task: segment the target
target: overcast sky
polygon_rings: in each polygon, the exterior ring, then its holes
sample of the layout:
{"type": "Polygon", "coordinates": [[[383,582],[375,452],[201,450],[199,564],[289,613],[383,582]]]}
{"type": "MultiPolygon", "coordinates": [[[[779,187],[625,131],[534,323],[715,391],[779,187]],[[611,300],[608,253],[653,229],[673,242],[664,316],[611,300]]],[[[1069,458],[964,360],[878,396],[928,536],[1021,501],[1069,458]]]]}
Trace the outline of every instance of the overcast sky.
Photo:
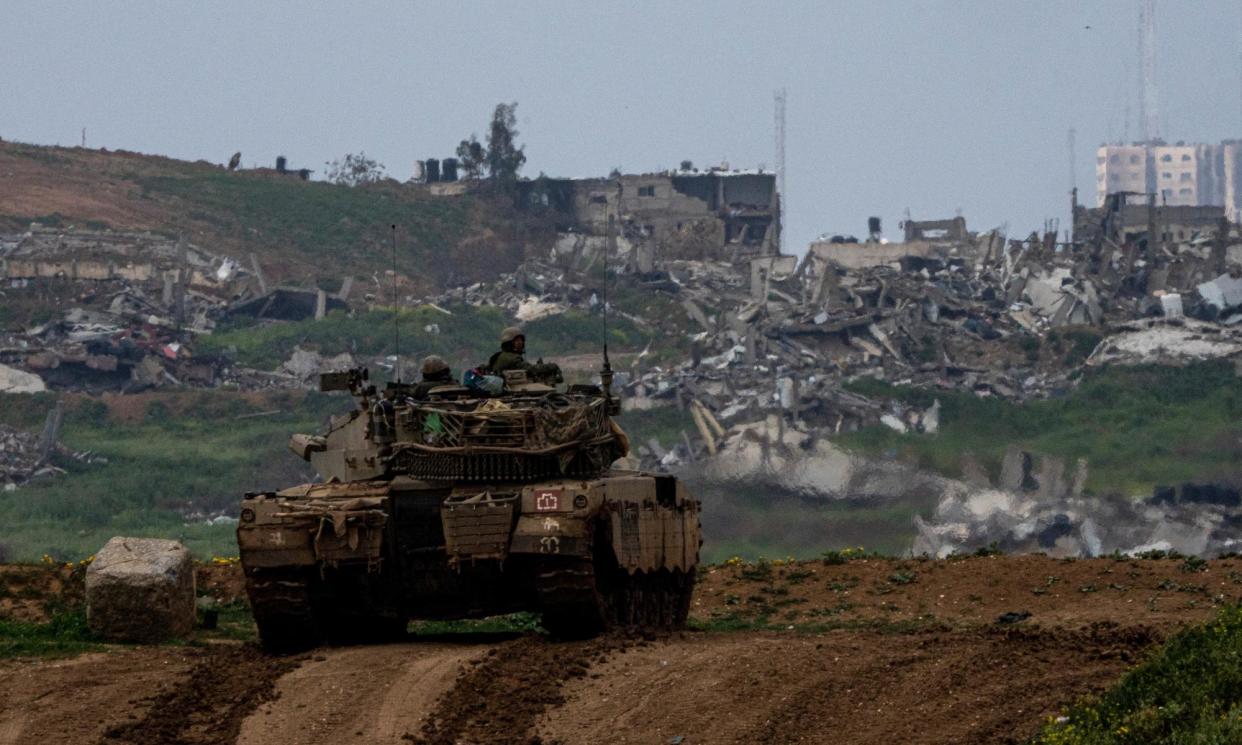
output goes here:
{"type": "MultiPolygon", "coordinates": [[[[239,149],[245,165],[269,165],[283,153],[293,166],[322,170],[325,160],[361,150],[383,162],[394,177],[409,178],[414,160],[450,155],[463,136],[484,133],[495,103],[516,100],[528,175],[582,176],[673,167],[686,158],[701,166],[774,167],[773,90],[787,87],[787,248],[798,252],[821,232],[865,233],[867,215],[881,215],[890,239],[907,210],[916,220],[963,215],[976,230],[1007,223],[1015,234],[1040,228],[1047,217],[1067,220],[1071,176],[1066,131],[1077,129],[1075,179],[1088,200],[1094,200],[1094,148],[1104,141],[1138,137],[1137,2],[1072,0],[939,2],[634,2],[360,3],[227,1],[54,3],[0,0],[0,138],[74,146],[86,126],[87,145],[222,162],[239,149]]],[[[1162,134],[1167,140],[1214,141],[1242,135],[1242,3],[1237,0],[1157,0],[1157,25],[1162,134]]]]}

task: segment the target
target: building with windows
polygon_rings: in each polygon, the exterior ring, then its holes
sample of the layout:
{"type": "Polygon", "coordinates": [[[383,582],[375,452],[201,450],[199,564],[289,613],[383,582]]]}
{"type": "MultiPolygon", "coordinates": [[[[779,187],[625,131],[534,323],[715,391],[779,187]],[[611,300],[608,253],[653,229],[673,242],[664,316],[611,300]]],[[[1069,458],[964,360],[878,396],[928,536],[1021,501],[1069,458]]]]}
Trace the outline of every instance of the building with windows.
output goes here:
{"type": "Polygon", "coordinates": [[[1158,204],[1170,206],[1211,206],[1224,207],[1226,216],[1233,222],[1242,222],[1242,140],[1227,140],[1218,145],[1177,143],[1172,145],[1159,141],[1126,145],[1104,145],[1097,150],[1097,207],[1103,207],[1111,194],[1128,193],[1156,195],[1158,204]]]}

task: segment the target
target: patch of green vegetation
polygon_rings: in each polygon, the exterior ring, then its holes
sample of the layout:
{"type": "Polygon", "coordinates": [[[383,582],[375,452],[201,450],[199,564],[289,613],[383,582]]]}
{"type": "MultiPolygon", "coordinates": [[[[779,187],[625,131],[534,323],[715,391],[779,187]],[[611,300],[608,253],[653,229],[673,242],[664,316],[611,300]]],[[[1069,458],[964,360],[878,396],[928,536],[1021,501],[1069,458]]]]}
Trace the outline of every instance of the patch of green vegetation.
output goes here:
{"type": "MultiPolygon", "coordinates": [[[[240,241],[265,243],[276,249],[292,250],[302,261],[311,262],[317,275],[338,277],[347,272],[367,274],[376,266],[390,262],[389,225],[396,224],[402,228],[397,252],[400,266],[419,267],[419,272],[444,281],[453,270],[452,262],[443,260],[467,233],[476,202],[472,196],[438,199],[392,184],[353,188],[268,175],[193,169],[178,175],[141,176],[136,179],[143,198],[181,202],[185,212],[207,217],[213,228],[240,241]]],[[[503,263],[506,257],[492,256],[503,263]]]]}
{"type": "Polygon", "coordinates": [[[1096,700],[1087,700],[1072,708],[1063,721],[1050,723],[1033,742],[1042,745],[1080,745],[1214,743],[1242,742],[1242,608],[1236,606],[1223,609],[1212,623],[1182,631],[1145,662],[1125,675],[1114,688],[1096,700]]]}
{"type": "Polygon", "coordinates": [[[689,434],[697,431],[688,409],[680,409],[675,406],[664,406],[659,408],[637,411],[624,411],[617,419],[618,424],[625,430],[630,438],[632,447],[636,449],[654,438],[664,449],[669,449],[679,442],[683,431],[689,434]]]}
{"type": "MultiPolygon", "coordinates": [[[[234,354],[238,364],[271,371],[288,358],[295,347],[315,350],[328,356],[347,352],[367,356],[393,353],[394,334],[393,312],[385,309],[350,314],[336,310],[321,320],[228,327],[198,340],[197,350],[207,354],[234,354]]],[[[447,314],[429,306],[399,311],[399,321],[402,352],[406,369],[415,369],[419,358],[434,353],[448,360],[458,376],[467,368],[484,364],[498,347],[499,332],[513,323],[500,308],[453,305],[447,314]]],[[[554,362],[558,356],[602,350],[602,324],[599,318],[576,310],[525,324],[531,361],[538,357],[554,362]]],[[[647,340],[630,321],[616,318],[609,323],[609,345],[616,350],[641,348],[647,340]]]]}
{"type": "MultiPolygon", "coordinates": [[[[230,511],[245,491],[279,488],[308,480],[311,470],[285,449],[290,433],[316,431],[327,415],[349,409],[349,399],[340,395],[288,393],[260,400],[220,390],[161,396],[150,400],[144,418],[134,422],[112,420],[101,402],[71,402],[66,411],[61,440],[72,449],[93,451],[109,462],[88,464],[65,458],[55,462],[68,473],[36,480],[15,491],[0,493],[0,521],[10,528],[3,539],[12,559],[34,561],[46,553],[60,560],[77,560],[92,554],[115,534],[181,539],[197,557],[236,555],[235,526],[228,523],[211,525],[184,517],[187,512],[230,511]],[[276,410],[267,416],[246,416],[276,410]]],[[[40,425],[56,397],[50,394],[38,396],[0,395],[0,422],[34,430],[40,425]]]]}
{"type": "Polygon", "coordinates": [[[872,379],[851,382],[847,388],[868,396],[897,399],[909,405],[924,407],[941,400],[941,429],[937,435],[899,434],[885,427],[874,427],[839,437],[840,444],[870,454],[894,454],[918,466],[954,477],[961,475],[961,453],[970,452],[996,477],[1007,446],[1068,459],[1087,458],[1089,465],[1087,492],[1133,494],[1150,492],[1154,485],[1230,478],[1237,475],[1236,463],[1242,454],[1239,437],[1242,432],[1242,382],[1229,362],[1203,362],[1182,368],[1151,366],[1088,371],[1077,388],[1065,396],[1021,405],[993,398],[982,398],[966,393],[897,387],[872,379]]]}
{"type": "Polygon", "coordinates": [[[0,659],[20,657],[63,657],[101,649],[101,645],[93,640],[87,628],[84,611],[55,613],[47,623],[37,623],[0,619],[0,659]]]}
{"type": "Polygon", "coordinates": [[[198,610],[198,630],[195,635],[196,640],[224,639],[228,640],[252,642],[258,639],[257,629],[250,608],[242,601],[239,600],[219,605],[215,608],[217,615],[216,629],[208,630],[203,628],[206,611],[198,610]]]}
{"type": "Polygon", "coordinates": [[[543,632],[539,614],[521,612],[511,614],[475,619],[440,621],[421,620],[412,622],[409,626],[409,633],[415,636],[432,636],[474,634],[493,634],[543,632]]]}
{"type": "MultiPolygon", "coordinates": [[[[949,628],[944,621],[929,616],[893,621],[878,619],[837,619],[825,621],[795,622],[791,623],[787,620],[775,620],[767,615],[749,615],[739,612],[718,613],[707,619],[690,619],[687,625],[691,630],[707,632],[770,631],[784,631],[802,634],[820,634],[837,630],[863,630],[886,634],[907,634],[933,630],[944,630],[949,628]]],[[[835,613],[818,613],[811,611],[810,616],[831,616],[835,613]]]]}

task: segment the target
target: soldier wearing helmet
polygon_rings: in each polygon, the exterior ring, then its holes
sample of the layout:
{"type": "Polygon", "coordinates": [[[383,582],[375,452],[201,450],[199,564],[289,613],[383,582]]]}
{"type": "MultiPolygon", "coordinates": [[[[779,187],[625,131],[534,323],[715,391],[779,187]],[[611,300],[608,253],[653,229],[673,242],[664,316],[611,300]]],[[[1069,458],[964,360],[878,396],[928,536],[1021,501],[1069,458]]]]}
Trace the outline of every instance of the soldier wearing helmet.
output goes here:
{"type": "Polygon", "coordinates": [[[442,358],[436,355],[429,355],[422,361],[421,374],[421,381],[415,388],[412,395],[417,399],[425,399],[432,389],[443,386],[453,385],[454,381],[450,367],[442,358]]]}
{"type": "Polygon", "coordinates": [[[525,336],[521,329],[516,327],[508,327],[502,331],[500,338],[501,349],[492,355],[487,364],[488,369],[493,373],[499,375],[508,370],[529,370],[533,366],[525,360],[525,336]]]}

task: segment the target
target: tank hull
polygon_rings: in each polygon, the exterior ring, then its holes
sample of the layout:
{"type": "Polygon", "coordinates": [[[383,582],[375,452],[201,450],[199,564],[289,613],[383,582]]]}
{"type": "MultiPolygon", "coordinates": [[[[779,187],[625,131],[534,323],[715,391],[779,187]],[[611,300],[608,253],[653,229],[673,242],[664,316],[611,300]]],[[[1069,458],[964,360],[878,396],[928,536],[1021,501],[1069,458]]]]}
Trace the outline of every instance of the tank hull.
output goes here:
{"type": "Polygon", "coordinates": [[[700,547],[699,504],[672,476],[613,470],[591,479],[560,478],[531,482],[473,483],[422,481],[408,477],[301,485],[278,492],[247,495],[241,506],[238,540],[252,605],[264,644],[274,650],[306,648],[324,640],[368,639],[402,633],[408,620],[474,618],[520,611],[541,613],[549,630],[561,636],[587,636],[611,626],[676,627],[684,624],[700,547]]]}

